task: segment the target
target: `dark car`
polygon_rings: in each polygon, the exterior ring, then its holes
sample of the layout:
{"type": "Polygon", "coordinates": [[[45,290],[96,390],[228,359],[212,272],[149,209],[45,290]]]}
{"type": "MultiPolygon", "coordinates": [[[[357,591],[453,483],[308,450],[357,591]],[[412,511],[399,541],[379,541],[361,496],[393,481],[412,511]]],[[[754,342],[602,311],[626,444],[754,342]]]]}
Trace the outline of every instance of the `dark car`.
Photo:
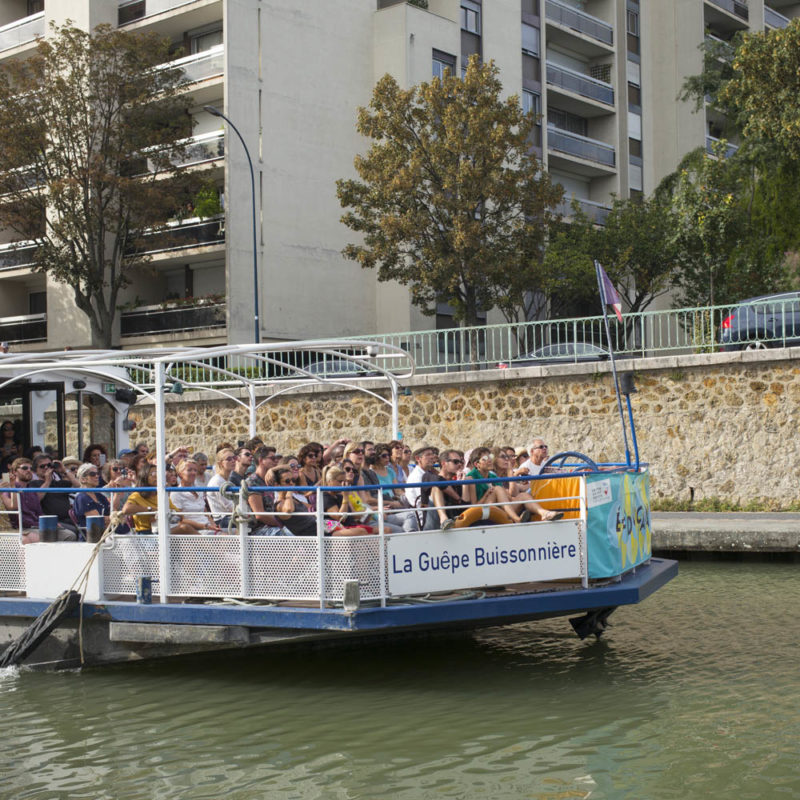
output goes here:
{"type": "Polygon", "coordinates": [[[549,345],[541,347],[527,354],[518,356],[510,362],[510,366],[532,366],[549,364],[578,363],[605,360],[609,358],[608,351],[596,345],[582,342],[569,342],[549,345]]]}
{"type": "Polygon", "coordinates": [[[800,345],[800,292],[792,292],[745,299],[732,309],[730,314],[723,319],[720,329],[720,339],[722,351],[729,351],[800,345]]]}

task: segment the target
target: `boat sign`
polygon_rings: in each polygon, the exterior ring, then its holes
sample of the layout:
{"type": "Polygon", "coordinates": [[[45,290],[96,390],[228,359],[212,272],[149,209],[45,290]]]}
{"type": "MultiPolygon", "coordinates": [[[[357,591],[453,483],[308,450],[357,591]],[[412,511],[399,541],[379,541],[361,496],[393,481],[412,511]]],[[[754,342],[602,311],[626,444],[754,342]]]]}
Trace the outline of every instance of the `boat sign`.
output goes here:
{"type": "Polygon", "coordinates": [[[434,532],[409,533],[391,536],[387,542],[388,589],[390,595],[403,595],[579,577],[581,573],[581,540],[579,520],[564,520],[556,522],[527,525],[507,525],[434,532]]]}

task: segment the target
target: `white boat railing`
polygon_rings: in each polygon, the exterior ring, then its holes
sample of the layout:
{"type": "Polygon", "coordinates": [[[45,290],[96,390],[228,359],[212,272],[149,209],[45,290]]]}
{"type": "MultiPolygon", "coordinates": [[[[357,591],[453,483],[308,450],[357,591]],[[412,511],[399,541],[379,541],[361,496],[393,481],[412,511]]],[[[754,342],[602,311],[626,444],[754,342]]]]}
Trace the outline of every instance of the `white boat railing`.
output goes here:
{"type": "MultiPolygon", "coordinates": [[[[348,583],[357,582],[361,601],[385,604],[392,598],[436,592],[479,590],[487,586],[571,579],[587,588],[589,575],[588,505],[585,478],[573,474],[525,479],[542,488],[554,478],[578,479],[579,492],[563,495],[531,492],[546,507],[565,509],[563,520],[404,532],[388,533],[383,524],[383,491],[391,486],[380,486],[374,521],[379,533],[367,535],[327,536],[323,516],[322,491],[341,491],[342,487],[314,487],[318,508],[305,514],[317,517],[317,536],[249,536],[249,510],[241,509],[236,531],[219,535],[168,535],[168,558],[161,553],[158,534],[113,534],[101,545],[100,574],[102,597],[135,596],[140,579],[148,577],[157,593],[174,598],[233,598],[247,600],[315,602],[322,608],[343,603],[348,583]]],[[[94,545],[66,543],[42,545],[21,543],[21,530],[0,533],[0,591],[26,592],[25,548],[47,546],[61,552],[60,548],[84,547],[88,558],[94,545]]],[[[65,586],[53,586],[54,596],[70,586],[75,576],[64,575],[65,586]]],[[[404,488],[415,484],[397,484],[394,488],[404,488]]],[[[192,490],[171,488],[168,492],[192,490]]],[[[132,488],[109,491],[131,492],[132,488]]],[[[53,492],[77,490],[49,489],[53,492]]]]}

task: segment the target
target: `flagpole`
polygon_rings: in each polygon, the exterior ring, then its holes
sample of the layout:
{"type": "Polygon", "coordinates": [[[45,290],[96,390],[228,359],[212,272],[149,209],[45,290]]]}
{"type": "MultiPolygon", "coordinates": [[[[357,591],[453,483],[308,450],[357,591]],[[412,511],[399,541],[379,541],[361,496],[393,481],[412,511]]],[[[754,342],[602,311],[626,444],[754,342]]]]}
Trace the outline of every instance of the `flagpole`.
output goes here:
{"type": "Polygon", "coordinates": [[[631,460],[620,390],[616,368],[613,346],[611,342],[610,329],[607,311],[607,301],[604,283],[602,279],[600,271],[602,268],[598,260],[594,259],[596,274],[602,305],[604,322],[615,389],[625,449],[625,453],[627,468],[631,467],[631,460]]]}

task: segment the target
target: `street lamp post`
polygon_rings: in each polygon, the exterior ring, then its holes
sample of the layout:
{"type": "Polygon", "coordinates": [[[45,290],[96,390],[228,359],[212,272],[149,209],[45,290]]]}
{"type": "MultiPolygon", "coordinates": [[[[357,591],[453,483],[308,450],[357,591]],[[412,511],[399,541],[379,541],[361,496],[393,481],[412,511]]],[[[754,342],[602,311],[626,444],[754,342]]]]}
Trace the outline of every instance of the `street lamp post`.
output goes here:
{"type": "Polygon", "coordinates": [[[206,105],[204,110],[215,116],[223,118],[234,131],[242,144],[247,158],[250,171],[251,181],[252,213],[253,255],[254,312],[254,343],[260,343],[259,303],[257,258],[257,237],[254,169],[248,148],[241,134],[235,125],[227,116],[214,106],[206,105]]]}

